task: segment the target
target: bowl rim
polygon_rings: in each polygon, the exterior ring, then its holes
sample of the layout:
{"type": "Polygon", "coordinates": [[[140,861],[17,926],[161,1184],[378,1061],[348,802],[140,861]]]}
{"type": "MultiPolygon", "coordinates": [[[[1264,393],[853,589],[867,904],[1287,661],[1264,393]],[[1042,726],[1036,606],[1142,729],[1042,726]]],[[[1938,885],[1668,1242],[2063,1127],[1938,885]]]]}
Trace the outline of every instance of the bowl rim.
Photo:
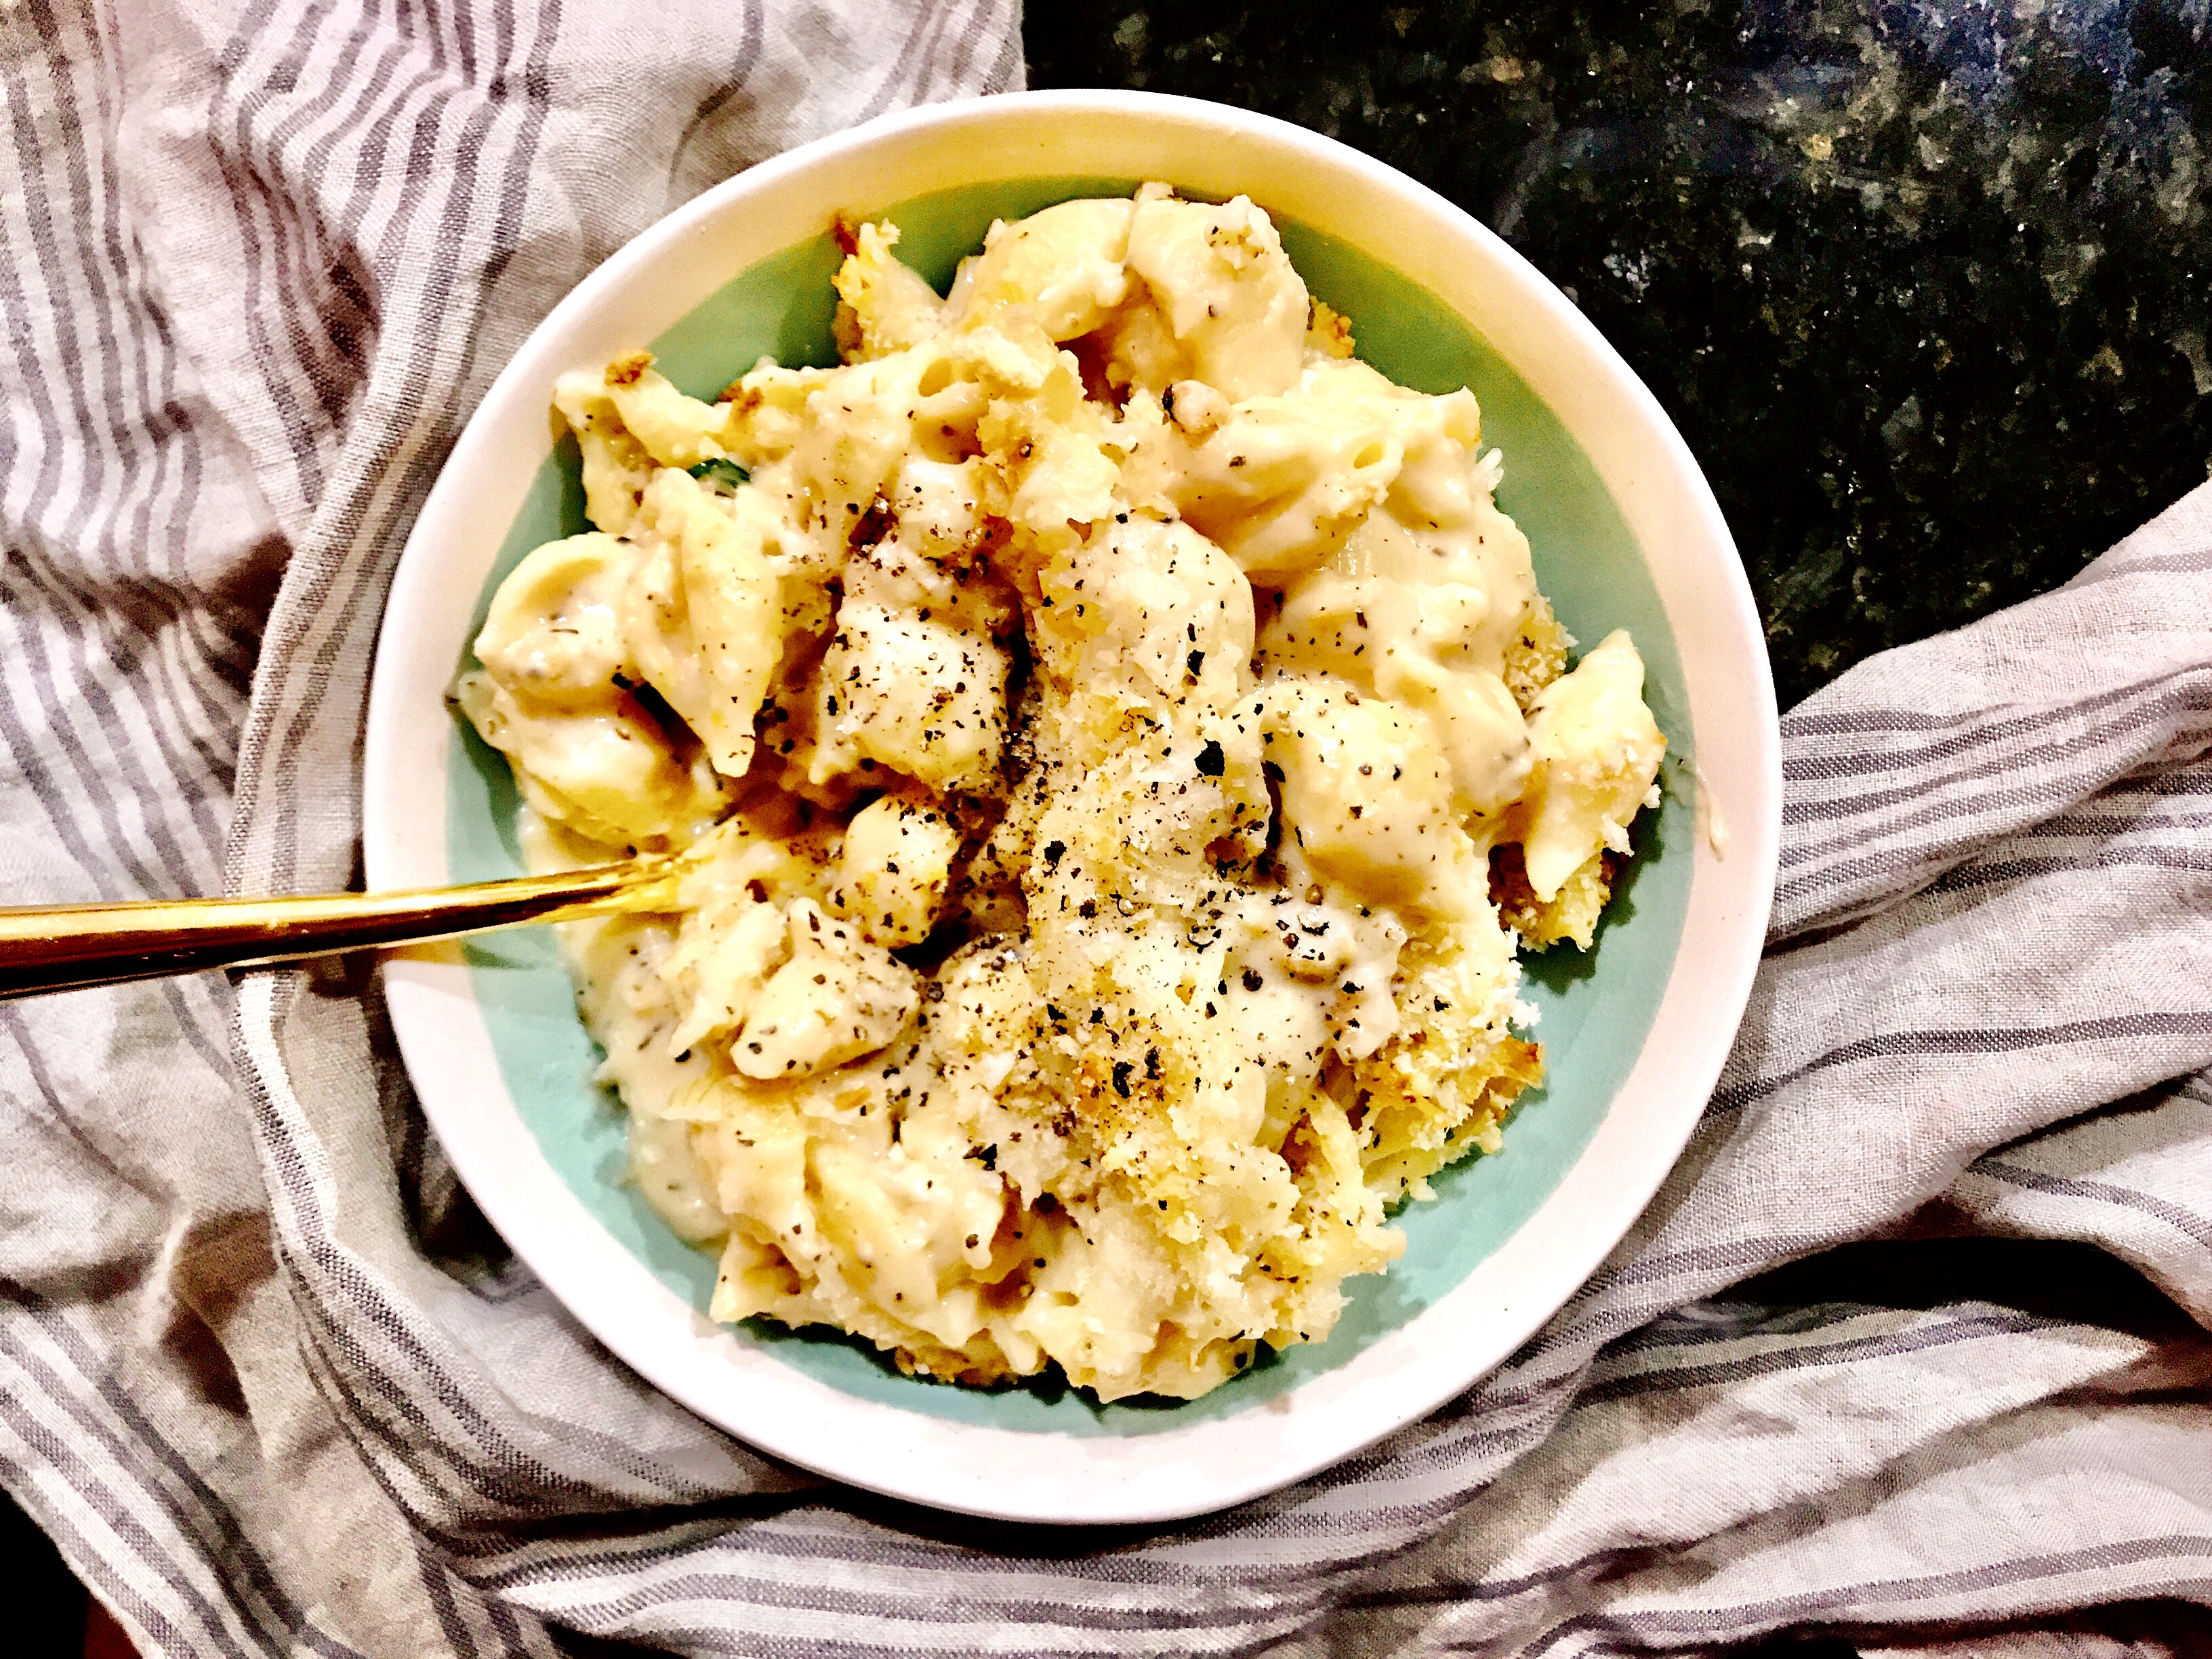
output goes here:
{"type": "MultiPolygon", "coordinates": [[[[1710,484],[1658,401],[1577,307],[1496,234],[1428,187],[1340,143],[1279,119],[1202,100],[1132,91],[1048,91],[925,105],[813,141],[732,176],[649,225],[583,278],[523,340],[472,413],[420,511],[394,573],[376,643],[362,765],[364,866],[370,890],[446,880],[446,767],[425,765],[422,666],[437,656],[423,623],[453,586],[451,552],[483,478],[533,421],[541,441],[556,345],[738,211],[846,165],[963,135],[1136,121],[1200,140],[1258,159],[1370,194],[1381,220],[1414,228],[1413,261],[1468,253],[1530,327],[1525,339],[1477,331],[1536,390],[1533,342],[1594,375],[1577,424],[1544,392],[1635,532],[1681,651],[1701,768],[1718,692],[1698,688],[1718,678],[1736,703],[1710,746],[1719,788],[1699,772],[1699,834],[1683,933],[1650,1033],[1598,1130],[1542,1204],[1499,1248],[1493,1263],[1533,1237],[1553,1246],[1504,1289],[1486,1267],[1362,1355],[1253,1411],[1139,1437],[1086,1438],[950,1421],[848,1395],[741,1345],[653,1281],[545,1164],[497,1069],[459,950],[438,946],[387,957],[382,974],[395,1036],[424,1110],[465,1186],[511,1248],[594,1337],[664,1394],[769,1455],[873,1492],[956,1512],[1051,1524],[1152,1523],[1219,1510],[1295,1483],[1419,1419],[1492,1370],[1573,1297],[1632,1227],[1675,1164],[1722,1070],[1748,999],[1765,935],[1778,849],[1781,777],[1776,697],[1749,584],[1710,484]],[[1703,562],[1674,573],[1698,605],[1680,614],[1624,484],[1673,493],[1657,515],[1703,562]],[[1617,1122],[1670,1016],[1694,1002],[1699,1020],[1667,1055],[1665,1095],[1624,1136],[1617,1122]],[[1419,1351],[1411,1334],[1480,1321],[1485,1340],[1445,1364],[1419,1351]],[[1706,828],[1706,791],[1726,796],[1727,855],[1706,828]],[[1594,1202],[1599,1220],[1558,1233],[1564,1213],[1594,1202]],[[1694,934],[1705,951],[1687,992],[1683,963],[1694,934]],[[1693,661],[1693,640],[1717,654],[1693,661]]],[[[930,187],[1129,167],[1024,166],[1021,143],[1007,142],[930,187]]],[[[1407,263],[1410,248],[1324,225],[1468,313],[1407,263]]],[[[440,714],[453,652],[426,692],[440,714]]],[[[818,193],[817,226],[846,204],[818,193]]],[[[494,553],[487,548],[468,589],[472,598],[494,553]]]]}

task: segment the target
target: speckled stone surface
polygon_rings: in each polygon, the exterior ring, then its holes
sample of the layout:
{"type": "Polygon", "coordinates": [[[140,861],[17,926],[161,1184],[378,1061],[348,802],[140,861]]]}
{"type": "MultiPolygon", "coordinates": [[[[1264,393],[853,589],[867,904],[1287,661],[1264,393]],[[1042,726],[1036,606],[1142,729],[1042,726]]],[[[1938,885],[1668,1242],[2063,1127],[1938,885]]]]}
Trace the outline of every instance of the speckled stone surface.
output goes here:
{"type": "Polygon", "coordinates": [[[1032,0],[1025,28],[1033,86],[1134,86],[1215,99],[1301,121],[1384,159],[1447,194],[1502,234],[1573,296],[1667,405],[1711,479],[1751,571],[1785,706],[1870,652],[1949,627],[2050,586],[2205,477],[2212,464],[2212,0],[1663,0],[1649,4],[1130,5],[1125,0],[1032,0]]]}

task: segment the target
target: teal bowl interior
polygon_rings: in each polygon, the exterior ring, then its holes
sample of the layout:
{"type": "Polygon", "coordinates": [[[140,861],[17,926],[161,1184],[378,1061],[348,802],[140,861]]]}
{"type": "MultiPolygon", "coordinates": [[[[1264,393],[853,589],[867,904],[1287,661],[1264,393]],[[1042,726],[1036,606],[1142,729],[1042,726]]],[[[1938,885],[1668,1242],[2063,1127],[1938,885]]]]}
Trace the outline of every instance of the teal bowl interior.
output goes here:
{"type": "MultiPolygon", "coordinates": [[[[1328,1340],[1270,1355],[1199,1401],[1100,1401],[1049,1382],[985,1391],[903,1376],[873,1347],[826,1328],[797,1332],[752,1321],[735,1333],[830,1387],[921,1413],[1012,1430],[1135,1435],[1255,1409],[1404,1325],[1469,1277],[1555,1189],[1599,1126],[1650,1033],[1677,951],[1691,884],[1692,813],[1684,789],[1668,787],[1662,809],[1638,819],[1636,853],[1588,955],[1564,948],[1526,963],[1527,999],[1539,1008],[1547,1080],[1522,1096],[1498,1155],[1476,1158],[1434,1177],[1435,1200],[1406,1205],[1397,1217],[1407,1250],[1384,1274],[1351,1280],[1346,1311],[1328,1340]]],[[[1529,535],[1540,584],[1571,634],[1588,645],[1617,626],[1630,629],[1647,665],[1646,697],[1668,741],[1670,781],[1693,760],[1681,663],[1641,549],[1586,454],[1521,377],[1444,303],[1365,252],[1293,222],[1278,221],[1285,247],[1313,293],[1351,319],[1360,356],[1397,381],[1434,394],[1470,386],[1480,403],[1486,436],[1506,458],[1500,502],[1529,535]]],[[[715,1276],[715,1258],[681,1244],[625,1179],[625,1127],[618,1100],[589,1080],[600,1053],[580,1024],[554,937],[544,928],[496,935],[466,947],[473,988],[512,1098],[546,1158],[588,1210],[667,1286],[704,1315],[715,1276]]],[[[763,259],[728,283],[650,343],[663,373],[687,392],[709,399],[765,353],[790,366],[833,364],[835,242],[827,234],[763,259]]],[[[1139,180],[1060,177],[1000,181],[932,193],[880,210],[902,231],[898,254],[941,289],[996,216],[1011,219],[1073,196],[1128,193],[1139,180]]],[[[449,867],[455,881],[520,874],[514,787],[505,762],[459,721],[447,787],[449,867]]],[[[575,447],[565,441],[541,465],[478,599],[478,624],[499,581],[536,545],[586,528],[575,447]]]]}

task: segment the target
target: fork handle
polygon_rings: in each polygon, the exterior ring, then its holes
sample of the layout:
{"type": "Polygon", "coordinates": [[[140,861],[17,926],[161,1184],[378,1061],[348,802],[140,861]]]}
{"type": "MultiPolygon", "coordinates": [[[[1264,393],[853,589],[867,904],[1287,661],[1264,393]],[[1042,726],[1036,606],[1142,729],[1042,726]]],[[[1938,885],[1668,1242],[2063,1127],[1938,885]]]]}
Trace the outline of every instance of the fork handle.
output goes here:
{"type": "Polygon", "coordinates": [[[675,876],[667,861],[636,860],[616,865],[441,889],[306,896],[167,900],[0,910],[0,999],[226,968],[261,965],[337,952],[421,943],[537,922],[562,921],[623,911],[672,907],[675,876]]]}

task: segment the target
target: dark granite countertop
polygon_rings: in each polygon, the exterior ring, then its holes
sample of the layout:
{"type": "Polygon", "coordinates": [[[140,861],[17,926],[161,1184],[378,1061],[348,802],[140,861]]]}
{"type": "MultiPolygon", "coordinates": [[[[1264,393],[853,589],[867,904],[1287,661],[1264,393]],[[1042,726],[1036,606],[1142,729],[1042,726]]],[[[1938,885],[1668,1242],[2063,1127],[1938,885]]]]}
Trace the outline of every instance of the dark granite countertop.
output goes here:
{"type": "Polygon", "coordinates": [[[1300,121],[1381,157],[1444,192],[1506,237],[1574,298],[1653,388],[1705,467],[1752,572],[1785,706],[1870,652],[1952,626],[2050,586],[2208,476],[2212,431],[2212,4],[2197,0],[1664,0],[1654,3],[1130,4],[1127,0],[1032,0],[1025,28],[1033,86],[1133,86],[1214,99],[1300,121]]]}

